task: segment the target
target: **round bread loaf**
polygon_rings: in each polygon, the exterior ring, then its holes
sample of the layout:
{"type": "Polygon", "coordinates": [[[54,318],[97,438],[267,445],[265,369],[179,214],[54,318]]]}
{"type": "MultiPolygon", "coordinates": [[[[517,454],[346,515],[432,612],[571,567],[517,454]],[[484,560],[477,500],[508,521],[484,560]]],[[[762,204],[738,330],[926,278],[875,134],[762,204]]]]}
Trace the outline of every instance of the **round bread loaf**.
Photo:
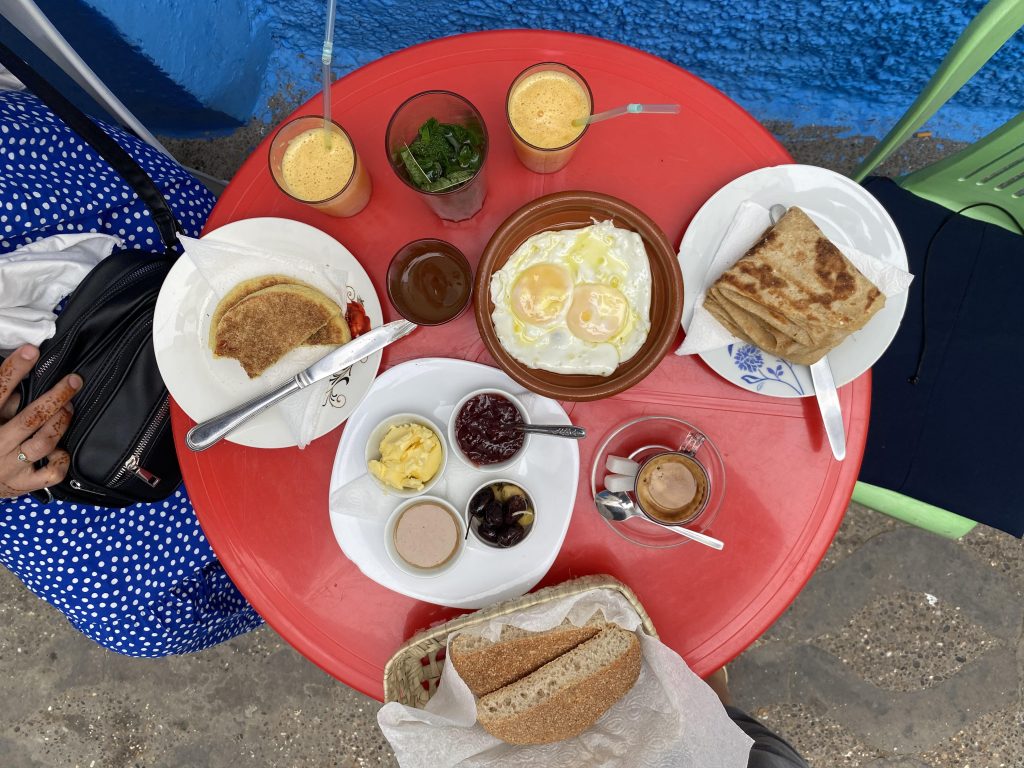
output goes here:
{"type": "Polygon", "coordinates": [[[481,697],[522,678],[595,636],[605,626],[604,622],[579,627],[569,624],[543,632],[531,632],[509,626],[496,643],[477,636],[465,634],[457,636],[449,645],[449,654],[452,664],[474,695],[481,697]]]}
{"type": "Polygon", "coordinates": [[[617,627],[603,629],[595,636],[528,675],[481,698],[477,710],[478,721],[485,730],[505,742],[519,745],[552,743],[579,735],[590,727],[635,684],[640,672],[642,659],[639,641],[634,633],[617,627]]]}

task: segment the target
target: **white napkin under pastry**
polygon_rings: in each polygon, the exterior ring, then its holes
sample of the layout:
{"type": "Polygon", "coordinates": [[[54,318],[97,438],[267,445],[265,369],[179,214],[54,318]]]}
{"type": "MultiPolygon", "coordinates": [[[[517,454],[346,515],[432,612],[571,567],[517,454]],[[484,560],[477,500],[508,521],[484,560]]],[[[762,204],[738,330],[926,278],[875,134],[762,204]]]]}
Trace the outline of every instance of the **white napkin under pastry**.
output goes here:
{"type": "Polygon", "coordinates": [[[38,240],[9,253],[0,255],[0,354],[5,354],[23,344],[39,345],[55,333],[56,317],[53,311],[62,299],[73,291],[91,270],[117,247],[123,247],[123,242],[117,237],[96,233],[63,233],[38,240]]]}
{"type": "MultiPolygon", "coordinates": [[[[450,662],[446,659],[439,688],[423,710],[391,702],[378,711],[378,722],[403,768],[597,768],[745,768],[752,742],[729,718],[714,692],[692,672],[680,656],[659,641],[639,631],[643,660],[641,674],[635,686],[589,729],[578,737],[552,744],[535,746],[514,746],[503,743],[477,725],[475,699],[450,662]]],[[[535,631],[556,627],[566,618],[579,627],[586,623],[597,609],[603,610],[606,619],[630,630],[637,630],[642,622],[628,601],[613,590],[591,590],[496,619],[472,632],[496,640],[505,624],[535,631]]]]}
{"type": "MultiPolygon", "coordinates": [[[[769,209],[750,201],[745,201],[739,207],[707,269],[699,294],[693,306],[692,318],[683,317],[684,328],[688,326],[684,340],[676,352],[677,356],[697,354],[734,344],[747,343],[731,335],[704,307],[707,290],[752,247],[770,225],[769,209]]],[[[835,243],[846,258],[888,298],[907,291],[913,279],[913,274],[853,248],[835,243]]],[[[810,218],[815,219],[813,212],[804,210],[810,218]]]]}
{"type": "MultiPolygon", "coordinates": [[[[249,246],[241,246],[208,238],[201,240],[179,235],[186,256],[193,262],[213,291],[216,300],[208,304],[208,312],[200,326],[200,343],[209,357],[210,367],[214,374],[237,398],[239,403],[271,390],[327,354],[331,348],[326,346],[305,346],[292,350],[257,378],[250,379],[236,360],[215,358],[208,344],[208,334],[212,313],[220,299],[241,282],[256,277],[272,274],[288,275],[315,287],[337,303],[344,311],[347,304],[347,271],[329,266],[315,268],[280,255],[249,246]]],[[[305,447],[319,434],[321,423],[329,410],[325,405],[331,382],[329,378],[306,388],[274,406],[284,417],[300,449],[305,447]]]]}

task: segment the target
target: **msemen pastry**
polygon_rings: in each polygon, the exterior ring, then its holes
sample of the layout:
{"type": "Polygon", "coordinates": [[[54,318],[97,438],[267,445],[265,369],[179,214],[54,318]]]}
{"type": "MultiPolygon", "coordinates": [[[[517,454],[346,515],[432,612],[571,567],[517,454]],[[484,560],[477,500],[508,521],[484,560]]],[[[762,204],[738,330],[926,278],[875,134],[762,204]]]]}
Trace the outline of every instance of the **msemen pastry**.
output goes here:
{"type": "Polygon", "coordinates": [[[809,365],[819,360],[851,334],[864,326],[885,304],[885,297],[842,253],[799,207],[792,208],[734,265],[721,276],[708,292],[704,306],[729,332],[767,352],[799,364],[809,365]]]}
{"type": "Polygon", "coordinates": [[[249,377],[255,379],[287,353],[297,347],[337,318],[341,312],[340,307],[320,292],[307,286],[291,284],[278,284],[253,292],[223,313],[213,333],[213,351],[216,357],[227,357],[237,359],[249,377]]]}
{"type": "MultiPolygon", "coordinates": [[[[212,317],[209,332],[209,347],[215,349],[215,334],[223,315],[240,301],[255,292],[277,285],[289,284],[302,286],[316,290],[311,286],[301,281],[286,275],[272,274],[249,279],[238,284],[219,302],[212,317]]],[[[339,345],[347,343],[353,338],[344,314],[340,312],[328,324],[314,332],[310,337],[303,342],[304,346],[327,345],[339,345]]]]}

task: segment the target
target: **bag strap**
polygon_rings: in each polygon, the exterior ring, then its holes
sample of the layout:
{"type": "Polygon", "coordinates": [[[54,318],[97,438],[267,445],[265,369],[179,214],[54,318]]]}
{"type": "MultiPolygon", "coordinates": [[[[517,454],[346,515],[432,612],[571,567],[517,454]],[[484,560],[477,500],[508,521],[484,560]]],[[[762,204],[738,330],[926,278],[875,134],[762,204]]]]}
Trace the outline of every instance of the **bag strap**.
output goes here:
{"type": "Polygon", "coordinates": [[[36,72],[31,66],[0,41],[0,62],[103,158],[131,187],[149,210],[169,256],[175,256],[178,243],[177,234],[181,229],[164,197],[144,170],[117,142],[36,72]]]}

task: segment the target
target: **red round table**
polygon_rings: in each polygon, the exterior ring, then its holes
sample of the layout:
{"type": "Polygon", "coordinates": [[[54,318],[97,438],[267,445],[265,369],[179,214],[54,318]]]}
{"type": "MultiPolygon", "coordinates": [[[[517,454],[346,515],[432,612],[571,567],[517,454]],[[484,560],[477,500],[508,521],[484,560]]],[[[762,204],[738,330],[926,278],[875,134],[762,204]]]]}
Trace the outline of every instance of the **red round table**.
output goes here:
{"type": "MultiPolygon", "coordinates": [[[[374,180],[370,205],[353,219],[333,219],[286,198],[276,187],[266,167],[267,141],[252,154],[222,196],[207,224],[208,231],[243,217],[274,216],[303,220],[340,240],[362,261],[384,302],[386,321],[398,318],[386,300],[384,278],[390,257],[409,239],[437,236],[455,243],[475,265],[490,234],[513,211],[531,199],[562,189],[596,190],[624,198],[648,213],[677,245],[692,215],[711,194],[734,178],[758,167],[791,162],[789,155],[751,116],[705,82],[658,58],[608,41],[554,32],[506,31],[452,37],[408,49],[371,63],[334,84],[332,112],[347,129],[374,180]],[[483,210],[466,223],[439,221],[388,167],[383,138],[389,116],[407,96],[426,89],[451,89],[469,98],[485,116],[490,136],[487,198],[483,210]],[[503,100],[509,83],[524,66],[542,60],[561,60],[578,69],[590,81],[597,111],[631,101],[682,104],[679,117],[629,117],[592,127],[566,171],[546,176],[529,172],[516,161],[506,125],[503,100]]],[[[819,563],[841,520],[858,473],[866,436],[871,384],[867,374],[839,391],[848,439],[848,460],[834,462],[813,399],[785,400],[751,394],[724,381],[697,359],[669,355],[649,378],[617,397],[592,403],[564,404],[573,421],[588,428],[591,437],[582,442],[579,496],[564,546],[542,585],[590,573],[609,573],[635,589],[663,638],[702,676],[732,659],[759,636],[793,600],[819,563]],[[728,542],[722,553],[689,543],[669,550],[647,550],[619,538],[597,515],[589,490],[590,461],[604,434],[623,420],[645,414],[678,415],[702,427],[717,443],[727,466],[728,490],[712,533],[728,542]]],[[[306,449],[256,450],[224,442],[203,454],[191,453],[182,439],[192,422],[175,407],[174,428],[186,484],[205,533],[229,575],[268,623],[299,651],[336,678],[378,699],[382,697],[382,668],[394,650],[418,630],[451,617],[456,611],[412,600],[371,582],[343,555],[332,533],[328,512],[329,477],[341,429],[316,441],[306,449]]],[[[385,351],[383,368],[421,356],[459,357],[494,364],[482,345],[471,312],[445,327],[422,329],[385,351]]],[[[317,111],[315,99],[296,113],[317,111]]]]}

